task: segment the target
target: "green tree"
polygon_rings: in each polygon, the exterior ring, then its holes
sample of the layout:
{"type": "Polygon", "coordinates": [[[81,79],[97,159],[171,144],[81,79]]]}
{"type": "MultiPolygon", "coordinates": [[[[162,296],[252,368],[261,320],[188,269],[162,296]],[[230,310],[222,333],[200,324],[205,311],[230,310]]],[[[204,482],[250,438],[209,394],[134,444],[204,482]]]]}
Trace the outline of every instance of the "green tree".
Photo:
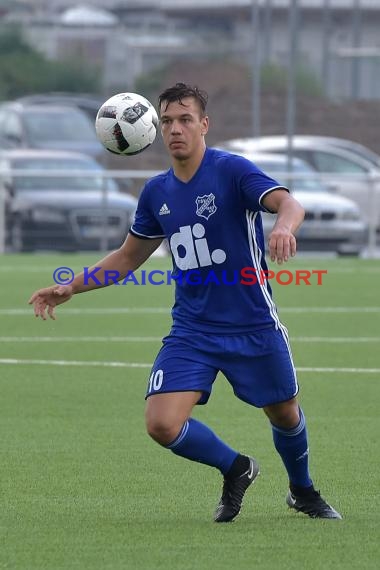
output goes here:
{"type": "MultiPolygon", "coordinates": [[[[270,91],[283,92],[287,90],[288,72],[287,67],[282,67],[276,64],[270,63],[263,66],[261,72],[262,89],[265,91],[270,91]]],[[[296,69],[295,78],[297,93],[310,96],[323,97],[323,89],[318,79],[314,73],[303,65],[298,65],[296,69]]]]}
{"type": "Polygon", "coordinates": [[[38,92],[53,91],[84,92],[99,92],[99,74],[97,69],[91,68],[87,64],[76,61],[51,61],[28,44],[18,27],[8,27],[0,29],[0,99],[10,99],[20,96],[38,92]]]}

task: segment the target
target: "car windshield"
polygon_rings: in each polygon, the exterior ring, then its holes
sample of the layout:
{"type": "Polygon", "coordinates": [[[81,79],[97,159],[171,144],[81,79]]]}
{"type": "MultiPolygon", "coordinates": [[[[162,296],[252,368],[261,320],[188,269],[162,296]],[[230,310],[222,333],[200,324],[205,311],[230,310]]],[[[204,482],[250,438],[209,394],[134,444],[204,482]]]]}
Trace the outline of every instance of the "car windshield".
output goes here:
{"type": "MultiPolygon", "coordinates": [[[[100,191],[103,187],[103,177],[96,175],[97,171],[101,171],[99,165],[90,161],[83,160],[61,159],[22,159],[13,161],[12,168],[23,170],[39,170],[44,171],[47,175],[17,176],[14,177],[14,185],[16,190],[76,190],[100,191]],[[49,175],[47,171],[55,171],[53,170],[66,172],[83,171],[94,172],[93,176],[76,174],[65,176],[49,175]]],[[[114,180],[109,179],[107,185],[108,190],[117,190],[117,186],[114,180]]]]}
{"type": "Polygon", "coordinates": [[[339,142],[327,143],[331,146],[333,146],[347,150],[363,158],[378,168],[380,167],[380,158],[377,154],[361,144],[352,142],[338,141],[339,142]]]}
{"type": "Polygon", "coordinates": [[[43,110],[35,109],[30,113],[25,113],[24,117],[27,136],[30,141],[37,141],[40,143],[46,143],[50,141],[71,142],[93,142],[96,138],[95,130],[90,121],[85,115],[73,108],[73,109],[62,110],[51,112],[47,112],[43,110]]]}
{"type": "Polygon", "coordinates": [[[287,164],[285,163],[267,160],[260,161],[259,158],[253,161],[262,171],[276,179],[280,183],[292,190],[299,191],[326,191],[327,189],[325,185],[318,179],[318,174],[305,163],[298,160],[294,160],[292,166],[292,171],[295,175],[299,174],[300,176],[291,177],[287,178],[285,173],[287,172],[287,164]],[[276,174],[280,173],[280,179],[276,174]]]}

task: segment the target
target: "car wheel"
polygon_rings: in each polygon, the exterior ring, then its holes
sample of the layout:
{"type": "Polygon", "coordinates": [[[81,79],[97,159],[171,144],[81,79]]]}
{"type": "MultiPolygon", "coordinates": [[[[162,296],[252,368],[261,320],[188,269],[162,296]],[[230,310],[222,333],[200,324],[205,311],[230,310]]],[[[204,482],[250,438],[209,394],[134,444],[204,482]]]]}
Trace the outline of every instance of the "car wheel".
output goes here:
{"type": "Polygon", "coordinates": [[[360,253],[361,253],[360,250],[351,250],[353,251],[347,250],[338,250],[337,253],[339,257],[359,257],[360,253]]]}

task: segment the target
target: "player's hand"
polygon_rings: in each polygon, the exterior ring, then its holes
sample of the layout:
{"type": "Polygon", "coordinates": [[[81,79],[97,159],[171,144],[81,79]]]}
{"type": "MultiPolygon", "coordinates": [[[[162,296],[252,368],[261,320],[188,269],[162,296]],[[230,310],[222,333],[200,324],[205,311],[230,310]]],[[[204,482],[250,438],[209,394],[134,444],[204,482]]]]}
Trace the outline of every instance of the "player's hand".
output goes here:
{"type": "Polygon", "coordinates": [[[272,262],[276,262],[279,264],[281,264],[288,261],[290,257],[294,257],[296,254],[296,238],[290,231],[283,229],[278,228],[274,228],[270,234],[268,241],[269,251],[270,257],[272,262]]]}
{"type": "Polygon", "coordinates": [[[54,311],[56,306],[70,300],[73,294],[73,289],[71,285],[54,285],[49,287],[38,290],[34,292],[28,302],[30,304],[34,305],[34,313],[37,318],[40,317],[44,320],[47,320],[46,309],[49,317],[54,320],[55,316],[54,311]]]}

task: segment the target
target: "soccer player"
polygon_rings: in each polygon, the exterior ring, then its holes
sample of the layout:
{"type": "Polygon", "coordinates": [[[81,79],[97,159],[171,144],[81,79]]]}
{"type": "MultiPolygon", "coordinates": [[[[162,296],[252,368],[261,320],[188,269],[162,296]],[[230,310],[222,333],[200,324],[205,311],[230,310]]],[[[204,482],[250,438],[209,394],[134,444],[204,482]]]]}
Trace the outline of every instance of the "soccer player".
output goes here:
{"type": "MultiPolygon", "coordinates": [[[[177,82],[158,97],[162,136],[173,166],[147,182],[141,194],[134,222],[123,245],[96,264],[98,281],[102,282],[106,270],[118,271],[121,279],[142,265],[167,237],[173,260],[173,278],[176,282],[175,304],[172,310],[173,324],[153,365],[146,394],[146,424],[149,435],[159,444],[177,455],[218,469],[224,477],[222,494],[214,516],[215,522],[231,522],[239,515],[244,494],[259,474],[259,465],[254,458],[241,454],[219,438],[208,426],[191,417],[193,406],[207,403],[217,374],[220,370],[230,383],[236,396],[246,403],[263,409],[269,419],[275,447],[281,457],[289,478],[289,488],[286,500],[288,506],[313,518],[342,519],[341,515],[325,501],[314,487],[308,468],[309,453],[305,417],[297,401],[298,386],[286,329],[279,319],[266,276],[265,246],[260,212],[271,212],[277,215],[268,245],[271,261],[281,264],[296,254],[296,231],[304,219],[304,210],[283,186],[263,173],[251,162],[241,157],[206,146],[205,139],[209,126],[206,110],[207,94],[196,87],[177,82]]],[[[35,292],[30,299],[36,316],[46,319],[46,312],[53,319],[55,306],[69,300],[72,296],[101,286],[93,282],[85,285],[82,273],[77,275],[71,285],[49,287],[35,292]]]]}

